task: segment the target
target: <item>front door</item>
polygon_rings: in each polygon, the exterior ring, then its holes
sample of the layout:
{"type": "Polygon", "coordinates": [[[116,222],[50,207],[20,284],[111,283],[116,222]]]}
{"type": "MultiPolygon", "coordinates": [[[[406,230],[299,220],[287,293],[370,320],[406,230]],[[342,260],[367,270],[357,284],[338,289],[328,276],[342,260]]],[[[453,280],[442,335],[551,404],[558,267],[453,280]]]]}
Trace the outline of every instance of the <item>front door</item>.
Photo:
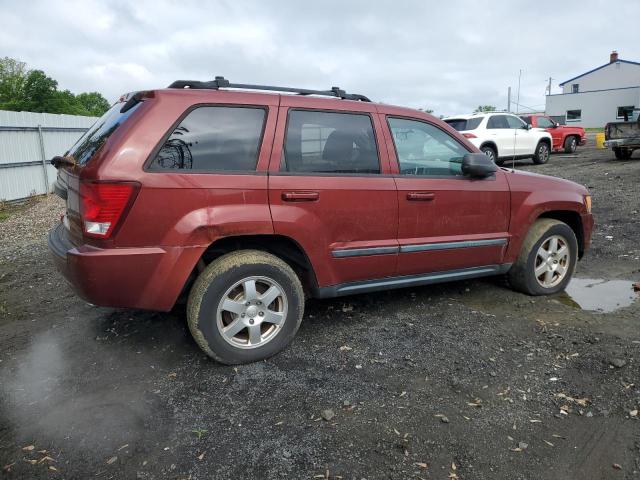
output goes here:
{"type": "Polygon", "coordinates": [[[388,129],[386,133],[393,141],[397,163],[391,160],[391,166],[397,173],[395,178],[398,190],[399,218],[399,230],[398,239],[400,250],[398,261],[397,275],[412,275],[433,272],[452,272],[473,267],[497,267],[502,261],[508,240],[509,200],[509,188],[503,172],[499,168],[494,177],[483,179],[471,179],[462,174],[461,165],[463,156],[468,152],[466,147],[443,129],[429,122],[390,116],[380,118],[388,129]]]}
{"type": "Polygon", "coordinates": [[[516,141],[515,148],[515,155],[518,156],[533,155],[537,145],[538,133],[529,128],[527,124],[519,118],[508,114],[507,119],[510,127],[515,134],[516,141]]]}
{"type": "Polygon", "coordinates": [[[326,100],[313,109],[314,99],[282,96],[269,176],[269,197],[275,233],[294,239],[308,255],[313,267],[320,287],[389,276],[395,272],[398,250],[397,240],[398,206],[395,183],[388,170],[388,152],[380,148],[380,126],[373,104],[359,103],[355,112],[352,102],[337,102],[330,112],[326,110],[326,100]]]}

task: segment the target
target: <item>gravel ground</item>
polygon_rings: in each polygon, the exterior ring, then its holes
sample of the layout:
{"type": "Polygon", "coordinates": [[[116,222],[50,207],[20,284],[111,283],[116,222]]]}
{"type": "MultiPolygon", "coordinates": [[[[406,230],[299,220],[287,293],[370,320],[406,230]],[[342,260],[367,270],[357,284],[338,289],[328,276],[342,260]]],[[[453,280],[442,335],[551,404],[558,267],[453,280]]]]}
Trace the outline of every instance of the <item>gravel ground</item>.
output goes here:
{"type": "MultiPolygon", "coordinates": [[[[640,427],[637,410],[640,405],[640,301],[608,313],[581,310],[567,294],[535,299],[508,290],[501,278],[462,282],[308,303],[302,327],[290,349],[267,361],[235,368],[219,365],[202,355],[186,329],[183,306],[167,314],[91,307],[77,298],[53,268],[46,249],[45,232],[56,222],[64,206],[53,197],[10,213],[0,226],[0,469],[5,478],[338,479],[640,479],[640,427]]],[[[554,155],[546,166],[517,163],[517,168],[564,177],[590,186],[597,223],[592,249],[578,267],[577,277],[631,282],[640,280],[640,161],[613,161],[611,153],[587,147],[575,155],[554,155]]],[[[600,296],[604,304],[620,291],[600,296]]]]}

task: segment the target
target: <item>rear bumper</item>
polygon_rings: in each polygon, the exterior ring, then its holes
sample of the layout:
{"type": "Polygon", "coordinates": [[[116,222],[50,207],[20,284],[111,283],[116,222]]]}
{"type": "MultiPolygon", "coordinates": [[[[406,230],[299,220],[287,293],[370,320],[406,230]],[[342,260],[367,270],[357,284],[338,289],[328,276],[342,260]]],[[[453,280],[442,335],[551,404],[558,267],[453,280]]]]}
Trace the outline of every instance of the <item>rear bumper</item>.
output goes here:
{"type": "Polygon", "coordinates": [[[87,245],[74,246],[69,240],[64,226],[60,224],[49,232],[48,243],[55,265],[79,296],[90,303],[103,306],[134,308],[167,311],[172,308],[201,254],[203,249],[172,247],[116,248],[102,249],[87,245]]]}
{"type": "Polygon", "coordinates": [[[632,137],[628,138],[616,139],[606,140],[603,145],[607,148],[623,147],[627,147],[640,148],[640,139],[637,137],[632,137]]]}

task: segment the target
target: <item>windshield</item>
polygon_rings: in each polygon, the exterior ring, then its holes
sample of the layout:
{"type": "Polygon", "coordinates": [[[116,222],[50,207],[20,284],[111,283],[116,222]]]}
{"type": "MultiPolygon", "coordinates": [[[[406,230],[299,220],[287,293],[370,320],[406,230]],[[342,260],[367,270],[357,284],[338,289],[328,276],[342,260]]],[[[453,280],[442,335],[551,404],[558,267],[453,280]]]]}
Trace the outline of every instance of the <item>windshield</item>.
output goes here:
{"type": "Polygon", "coordinates": [[[116,103],[99,119],[93,125],[74,145],[65,155],[73,157],[78,165],[85,165],[106,141],[115,130],[136,110],[140,103],[137,104],[124,113],[119,113],[124,103],[116,103]]]}
{"type": "Polygon", "coordinates": [[[481,116],[476,118],[464,119],[448,119],[444,121],[457,131],[462,131],[473,130],[477,128],[480,124],[482,120],[481,116]]]}

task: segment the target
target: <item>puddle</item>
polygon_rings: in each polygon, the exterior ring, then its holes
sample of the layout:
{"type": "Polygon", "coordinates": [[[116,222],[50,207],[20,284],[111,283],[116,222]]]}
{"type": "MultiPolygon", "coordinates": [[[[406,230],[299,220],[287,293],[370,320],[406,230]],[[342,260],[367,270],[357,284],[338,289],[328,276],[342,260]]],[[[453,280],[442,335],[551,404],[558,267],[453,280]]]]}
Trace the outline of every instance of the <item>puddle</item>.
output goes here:
{"type": "Polygon", "coordinates": [[[577,308],[608,313],[624,307],[630,306],[633,302],[639,298],[639,294],[633,291],[633,282],[624,280],[612,280],[608,281],[603,279],[573,278],[567,287],[566,291],[556,296],[557,300],[566,305],[577,308]]]}

